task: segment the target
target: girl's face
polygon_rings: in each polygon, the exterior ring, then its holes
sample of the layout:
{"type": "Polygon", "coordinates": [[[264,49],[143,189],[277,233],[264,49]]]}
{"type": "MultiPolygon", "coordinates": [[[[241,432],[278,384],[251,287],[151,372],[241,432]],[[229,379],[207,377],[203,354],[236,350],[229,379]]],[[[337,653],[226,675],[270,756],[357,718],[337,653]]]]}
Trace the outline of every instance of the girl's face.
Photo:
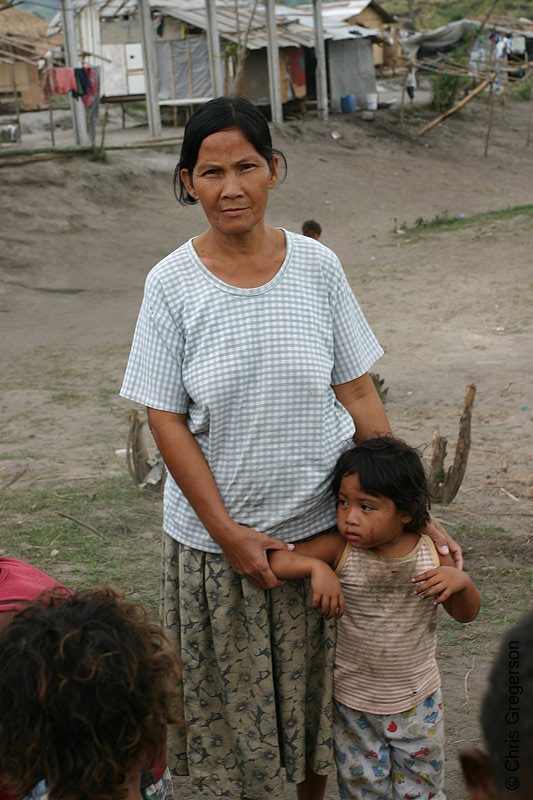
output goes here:
{"type": "Polygon", "coordinates": [[[200,202],[212,228],[218,232],[227,235],[237,235],[246,233],[263,224],[269,191],[276,185],[278,177],[278,160],[275,155],[270,166],[238,128],[215,133],[205,138],[200,147],[196,164],[191,174],[189,170],[182,169],[181,176],[189,195],[200,202]]]}
{"type": "Polygon", "coordinates": [[[341,481],[337,503],[337,524],[339,532],[356,547],[363,549],[373,548],[379,550],[385,546],[389,547],[399,541],[404,532],[404,526],[412,520],[412,516],[399,510],[390,498],[371,495],[362,490],[357,474],[343,476],[341,481]]]}

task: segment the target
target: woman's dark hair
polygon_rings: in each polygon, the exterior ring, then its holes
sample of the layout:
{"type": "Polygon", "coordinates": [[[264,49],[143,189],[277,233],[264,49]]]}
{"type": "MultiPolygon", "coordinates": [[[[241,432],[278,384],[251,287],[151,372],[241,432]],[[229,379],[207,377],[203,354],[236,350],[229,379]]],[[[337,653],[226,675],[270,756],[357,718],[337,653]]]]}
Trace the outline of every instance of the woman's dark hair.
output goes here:
{"type": "Polygon", "coordinates": [[[222,96],[213,99],[201,106],[190,118],[185,127],[180,159],[174,171],[174,194],[182,205],[193,204],[197,202],[188,192],[181,178],[181,170],[186,168],[191,176],[197,161],[200,148],[204,139],[213,134],[225,130],[238,129],[270,166],[274,155],[278,155],[283,162],[286,173],[287,165],[283,153],[273,147],[267,120],[257,106],[245,97],[237,96],[222,96]]]}
{"type": "Polygon", "coordinates": [[[416,532],[421,530],[429,519],[430,497],[425,473],[419,452],[402,441],[391,436],[383,436],[361,441],[353,448],[343,453],[339,459],[335,469],[332,487],[334,494],[338,496],[342,477],[357,474],[362,490],[370,495],[391,499],[399,511],[412,515],[413,519],[405,525],[405,531],[416,532]]]}
{"type": "Polygon", "coordinates": [[[147,763],[148,755],[159,757],[164,747],[166,724],[178,720],[173,710],[176,702],[179,671],[178,659],[160,627],[149,620],[145,611],[108,587],[69,596],[41,596],[39,602],[18,613],[0,637],[0,764],[20,797],[29,795],[36,784],[44,778],[50,796],[56,800],[75,797],[81,800],[114,800],[123,796],[127,789],[123,779],[147,763]]]}

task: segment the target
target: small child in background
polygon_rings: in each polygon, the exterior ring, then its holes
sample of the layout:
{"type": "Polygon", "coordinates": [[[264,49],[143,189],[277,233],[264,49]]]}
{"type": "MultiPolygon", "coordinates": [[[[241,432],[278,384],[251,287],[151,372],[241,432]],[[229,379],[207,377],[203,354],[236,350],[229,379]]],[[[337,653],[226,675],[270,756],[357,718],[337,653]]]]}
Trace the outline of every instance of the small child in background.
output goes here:
{"type": "MultiPolygon", "coordinates": [[[[0,762],[19,798],[29,795],[45,782],[45,791],[55,800],[115,800],[121,798],[140,800],[141,773],[149,763],[164,754],[167,723],[177,721],[173,709],[177,696],[178,660],[160,627],[149,621],[146,612],[110,588],[105,587],[68,596],[51,593],[18,613],[0,635],[0,762]]],[[[171,781],[167,791],[172,794],[171,781]]]]}
{"type": "Polygon", "coordinates": [[[269,558],[272,569],[281,580],[310,577],[314,604],[326,617],[338,616],[334,682],[334,738],[339,787],[342,798],[431,798],[443,800],[444,754],[443,708],[436,656],[436,617],[439,604],[459,622],[474,620],[480,608],[480,596],[470,577],[453,566],[452,557],[439,555],[430,537],[420,533],[429,518],[429,494],[423,466],[418,452],[394,437],[375,437],[343,453],[334,472],[333,488],[337,501],[337,530],[295,545],[295,551],[270,551],[269,558]]]}
{"type": "Polygon", "coordinates": [[[302,228],[302,233],[303,235],[319,241],[322,231],[321,227],[319,223],[313,220],[308,220],[303,223],[302,228]]]}
{"type": "Polygon", "coordinates": [[[410,100],[411,105],[414,101],[416,86],[417,88],[416,71],[414,65],[410,65],[407,72],[406,79],[406,90],[410,100]]]}

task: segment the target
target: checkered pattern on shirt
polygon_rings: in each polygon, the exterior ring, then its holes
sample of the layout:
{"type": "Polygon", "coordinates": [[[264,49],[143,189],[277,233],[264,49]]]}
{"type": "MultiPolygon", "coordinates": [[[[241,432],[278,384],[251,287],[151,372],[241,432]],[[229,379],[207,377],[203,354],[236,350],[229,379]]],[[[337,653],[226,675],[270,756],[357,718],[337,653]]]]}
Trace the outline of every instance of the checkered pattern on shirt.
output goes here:
{"type": "MultiPolygon", "coordinates": [[[[327,247],[307,237],[286,232],[286,260],[272,280],[261,287],[244,289],[223,283],[201,264],[191,240],[157,264],[148,277],[121,395],[148,407],[188,414],[188,426],[203,451],[230,516],[238,522],[288,541],[304,538],[335,524],[335,507],[329,488],[331,473],[337,459],[353,438],[354,424],[348,412],[337,402],[332,387],[364,374],[383,353],[350,288],[338,259],[327,247]]],[[[220,552],[170,475],[165,486],[164,527],[170,535],[191,547],[210,552],[220,552]]]]}

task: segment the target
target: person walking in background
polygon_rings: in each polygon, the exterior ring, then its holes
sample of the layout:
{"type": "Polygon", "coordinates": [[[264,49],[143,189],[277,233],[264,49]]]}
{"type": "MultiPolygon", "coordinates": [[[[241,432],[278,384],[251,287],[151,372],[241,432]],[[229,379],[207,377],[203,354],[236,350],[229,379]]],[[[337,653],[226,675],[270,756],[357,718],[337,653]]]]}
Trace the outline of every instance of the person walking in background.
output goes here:
{"type": "Polygon", "coordinates": [[[414,101],[416,86],[417,88],[416,70],[414,65],[410,64],[407,71],[406,80],[406,90],[410,100],[411,105],[414,101]]]}

